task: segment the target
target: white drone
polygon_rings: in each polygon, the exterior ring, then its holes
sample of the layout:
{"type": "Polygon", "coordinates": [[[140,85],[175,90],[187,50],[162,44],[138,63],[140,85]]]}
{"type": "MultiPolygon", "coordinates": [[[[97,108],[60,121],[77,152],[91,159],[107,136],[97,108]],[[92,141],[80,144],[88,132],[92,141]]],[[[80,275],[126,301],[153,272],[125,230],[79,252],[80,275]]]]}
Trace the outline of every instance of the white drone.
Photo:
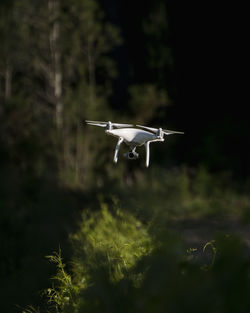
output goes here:
{"type": "Polygon", "coordinates": [[[135,151],[138,146],[145,145],[146,149],[146,167],[150,166],[149,165],[150,151],[149,146],[151,142],[164,142],[164,135],[179,134],[184,134],[183,132],[177,131],[166,130],[161,128],[154,128],[138,125],[136,125],[137,128],[133,128],[134,125],[130,124],[125,124],[113,123],[109,121],[107,122],[96,121],[92,121],[86,120],[86,123],[89,125],[97,126],[105,128],[105,133],[118,138],[118,140],[115,151],[113,160],[116,164],[118,160],[118,154],[120,147],[121,143],[124,142],[130,147],[130,151],[124,154],[127,159],[131,159],[136,160],[140,155],[135,151]]]}

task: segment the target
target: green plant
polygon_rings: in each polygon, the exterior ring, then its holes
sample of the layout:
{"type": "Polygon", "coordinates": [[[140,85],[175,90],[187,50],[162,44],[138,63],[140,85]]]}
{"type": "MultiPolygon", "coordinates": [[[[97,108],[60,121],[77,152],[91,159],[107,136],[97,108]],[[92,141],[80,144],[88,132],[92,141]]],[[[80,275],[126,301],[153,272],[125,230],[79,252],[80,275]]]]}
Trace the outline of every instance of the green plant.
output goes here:
{"type": "Polygon", "coordinates": [[[62,258],[61,253],[60,247],[58,252],[54,252],[54,254],[46,257],[52,262],[55,263],[57,267],[57,271],[56,275],[52,278],[53,282],[52,287],[45,290],[45,293],[48,298],[48,305],[52,308],[57,312],[70,312],[76,305],[76,299],[78,294],[78,290],[77,285],[73,285],[71,277],[65,270],[65,265],[62,258]]]}

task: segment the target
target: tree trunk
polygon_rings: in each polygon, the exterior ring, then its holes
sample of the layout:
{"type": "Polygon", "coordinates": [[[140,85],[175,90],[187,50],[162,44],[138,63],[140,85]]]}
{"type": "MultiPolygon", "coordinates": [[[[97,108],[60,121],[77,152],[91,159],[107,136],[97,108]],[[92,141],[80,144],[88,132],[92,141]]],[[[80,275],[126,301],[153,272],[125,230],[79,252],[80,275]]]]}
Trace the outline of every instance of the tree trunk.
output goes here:
{"type": "Polygon", "coordinates": [[[6,64],[5,73],[5,90],[4,97],[6,101],[11,95],[12,87],[11,89],[12,85],[12,69],[10,64],[8,60],[7,60],[6,64]]]}
{"type": "Polygon", "coordinates": [[[92,103],[95,101],[95,88],[96,84],[95,71],[95,60],[93,54],[92,48],[92,44],[88,41],[87,53],[88,61],[89,82],[90,90],[90,99],[92,103]]]}
{"type": "Polygon", "coordinates": [[[55,102],[55,115],[56,125],[58,129],[62,129],[63,123],[63,113],[62,90],[62,79],[61,56],[61,51],[59,42],[60,36],[60,32],[59,13],[60,9],[59,4],[59,0],[48,0],[48,4],[50,16],[50,41],[51,55],[53,72],[52,79],[52,84],[55,102]]]}

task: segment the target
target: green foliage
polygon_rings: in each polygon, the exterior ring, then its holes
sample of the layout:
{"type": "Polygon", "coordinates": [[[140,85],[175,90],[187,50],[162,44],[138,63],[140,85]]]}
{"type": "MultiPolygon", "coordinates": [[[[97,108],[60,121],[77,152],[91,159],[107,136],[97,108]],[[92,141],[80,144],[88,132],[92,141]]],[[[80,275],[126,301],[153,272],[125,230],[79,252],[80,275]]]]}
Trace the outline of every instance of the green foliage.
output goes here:
{"type": "Polygon", "coordinates": [[[152,69],[156,71],[158,80],[158,82],[163,82],[165,73],[163,69],[171,70],[173,65],[173,61],[172,52],[169,43],[169,37],[168,20],[167,13],[166,4],[163,0],[158,0],[154,2],[154,7],[151,9],[149,14],[143,23],[143,27],[144,31],[148,38],[147,42],[147,46],[149,59],[149,64],[152,69]]]}
{"type": "Polygon", "coordinates": [[[137,214],[141,214],[145,218],[159,217],[159,223],[163,216],[167,219],[175,219],[179,220],[184,219],[202,219],[215,218],[218,220],[238,219],[244,218],[245,214],[249,207],[249,196],[244,192],[238,192],[231,179],[227,174],[212,174],[204,168],[193,169],[185,167],[168,170],[163,170],[155,166],[143,175],[138,175],[137,182],[131,187],[126,187],[120,194],[124,202],[124,206],[131,208],[137,207],[137,214]]]}
{"type": "Polygon", "coordinates": [[[72,41],[63,41],[63,51],[65,55],[63,59],[64,88],[65,92],[64,96],[65,106],[64,112],[63,153],[61,159],[60,177],[67,185],[69,180],[72,185],[80,187],[88,187],[103,175],[100,169],[105,167],[105,159],[97,157],[102,153],[102,149],[107,149],[108,145],[107,141],[99,139],[101,132],[93,130],[92,132],[84,128],[83,122],[85,118],[101,120],[111,119],[112,113],[107,103],[112,91],[112,80],[116,75],[116,66],[114,61],[109,55],[113,48],[121,44],[121,37],[117,27],[108,22],[98,2],[94,0],[78,1],[80,0],[74,0],[70,2],[65,1],[62,6],[63,10],[62,17],[62,33],[65,38],[72,38],[72,41]]]}
{"type": "Polygon", "coordinates": [[[166,107],[169,103],[169,99],[167,95],[165,90],[159,90],[156,85],[150,84],[143,84],[141,85],[133,85],[129,88],[130,100],[129,107],[137,123],[147,123],[153,116],[157,116],[157,112],[161,109],[166,107]]]}
{"type": "Polygon", "coordinates": [[[208,242],[204,245],[203,250],[204,253],[205,251],[207,248],[207,247],[211,247],[212,253],[213,254],[211,264],[204,267],[204,269],[206,268],[208,269],[212,267],[213,266],[216,259],[217,248],[216,248],[215,244],[215,240],[212,240],[208,242]]]}
{"type": "Polygon", "coordinates": [[[206,243],[203,248],[189,248],[186,252],[184,242],[175,233],[164,230],[157,233],[151,238],[143,231],[138,231],[135,237],[135,228],[127,225],[127,223],[135,222],[134,218],[127,214],[112,216],[104,206],[100,213],[94,214],[93,218],[84,219],[87,227],[83,224],[77,236],[73,235],[75,240],[74,251],[77,256],[73,263],[73,279],[75,287],[74,301],[67,295],[71,287],[71,279],[65,272],[60,257],[51,258],[57,262],[58,272],[56,278],[60,285],[55,289],[49,289],[53,296],[49,299],[56,303],[62,303],[59,312],[124,312],[169,312],[173,313],[206,312],[220,312],[225,313],[237,311],[243,313],[250,309],[250,303],[248,296],[250,289],[250,279],[248,274],[250,267],[250,261],[245,244],[236,237],[221,234],[216,236],[215,240],[206,243]],[[205,255],[210,246],[213,254],[205,255]],[[124,241],[124,233],[126,233],[126,242],[129,242],[129,248],[124,241]],[[147,247],[150,242],[150,249],[144,248],[145,242],[147,247]],[[138,239],[142,244],[137,244],[138,239]]]}
{"type": "Polygon", "coordinates": [[[40,309],[38,308],[39,309],[32,307],[34,306],[31,306],[27,307],[24,311],[23,309],[22,313],[40,313],[40,309]]]}
{"type": "Polygon", "coordinates": [[[91,272],[100,266],[107,268],[110,276],[110,280],[115,283],[122,279],[126,274],[136,263],[142,256],[150,251],[151,247],[151,240],[145,227],[130,214],[116,209],[113,214],[109,211],[107,205],[103,203],[101,206],[101,211],[91,215],[88,219],[84,213],[83,221],[81,222],[80,229],[76,234],[71,237],[73,241],[75,249],[74,250],[79,254],[75,256],[74,264],[78,266],[78,273],[80,272],[83,277],[85,272],[91,272]],[[82,247],[82,249],[78,249],[75,247],[82,247]]]}
{"type": "Polygon", "coordinates": [[[134,274],[132,270],[143,256],[149,254],[152,248],[152,241],[145,226],[144,226],[130,214],[116,210],[112,214],[106,205],[102,203],[100,212],[93,213],[88,216],[84,214],[78,232],[71,236],[74,249],[74,256],[72,262],[73,277],[66,273],[60,251],[48,257],[57,267],[57,274],[52,278],[54,283],[51,288],[46,289],[46,293],[48,297],[48,305],[57,312],[79,312],[79,310],[89,311],[93,304],[93,296],[96,302],[100,288],[102,292],[105,285],[109,288],[113,288],[125,279],[129,279],[135,286],[139,284],[142,278],[140,273],[134,274]]]}
{"type": "Polygon", "coordinates": [[[72,307],[76,306],[76,299],[78,292],[77,287],[73,285],[70,275],[66,273],[65,269],[65,265],[63,262],[61,254],[61,249],[59,249],[59,252],[47,257],[50,261],[56,264],[57,268],[57,274],[52,278],[54,282],[53,287],[46,290],[46,294],[48,298],[48,304],[57,312],[61,312],[62,310],[65,312],[70,312],[72,307]]]}
{"type": "MultiPolygon", "coordinates": [[[[180,171],[161,173],[161,183],[154,179],[143,180],[144,188],[141,182],[139,187],[134,186],[132,190],[123,191],[126,201],[122,200],[121,193],[118,201],[112,196],[105,195],[107,202],[102,201],[98,211],[89,210],[84,212],[76,233],[72,234],[73,254],[71,261],[71,274],[66,273],[59,254],[50,258],[57,262],[58,273],[55,277],[58,284],[48,289],[51,296],[50,304],[58,305],[59,312],[131,312],[169,312],[173,313],[204,312],[234,312],[238,306],[240,312],[247,312],[250,307],[247,295],[250,290],[250,283],[248,274],[250,262],[245,241],[234,235],[217,234],[211,231],[206,235],[205,244],[200,241],[203,236],[194,224],[189,225],[194,228],[187,236],[198,236],[198,241],[190,241],[190,238],[185,238],[185,228],[190,221],[196,219],[201,223],[214,217],[215,212],[212,203],[202,208],[210,198],[218,197],[218,203],[222,202],[220,215],[225,219],[225,214],[231,214],[236,212],[234,208],[235,200],[231,204],[226,197],[241,197],[228,189],[231,184],[222,177],[214,177],[202,168],[195,173],[184,168],[180,171]],[[119,202],[128,205],[127,210],[120,208],[119,202]],[[184,219],[185,225],[180,227],[178,220],[184,219]],[[199,203],[201,208],[197,207],[197,196],[201,199],[199,203]],[[162,203],[167,197],[168,205],[162,203]],[[232,301],[227,300],[230,293],[232,301]],[[197,210],[191,209],[192,205],[197,210]],[[150,194],[145,191],[151,190],[150,194]]],[[[238,219],[244,210],[238,206],[238,219]]],[[[227,232],[233,232],[229,228],[227,232]]],[[[155,173],[149,175],[160,175],[155,173]]]]}
{"type": "Polygon", "coordinates": [[[202,262],[192,261],[185,261],[184,253],[177,239],[165,234],[162,238],[164,244],[149,257],[146,264],[150,267],[139,290],[139,294],[135,299],[135,305],[134,309],[138,312],[215,312],[235,312],[237,305],[240,312],[247,312],[250,304],[246,294],[249,289],[249,276],[246,274],[249,269],[249,257],[245,256],[246,248],[238,252],[237,258],[241,264],[237,263],[237,267],[231,268],[230,273],[226,272],[226,262],[221,274],[220,272],[221,266],[227,257],[234,259],[235,253],[241,245],[235,238],[229,238],[222,236],[216,239],[216,248],[219,254],[210,270],[205,270],[201,267],[202,262]],[[237,294],[236,298],[231,294],[232,301],[228,300],[227,289],[237,294]],[[225,246],[231,246],[230,252],[224,260],[225,246]],[[237,289],[240,284],[240,293],[237,289]],[[235,277],[239,274],[239,280],[235,277]]]}

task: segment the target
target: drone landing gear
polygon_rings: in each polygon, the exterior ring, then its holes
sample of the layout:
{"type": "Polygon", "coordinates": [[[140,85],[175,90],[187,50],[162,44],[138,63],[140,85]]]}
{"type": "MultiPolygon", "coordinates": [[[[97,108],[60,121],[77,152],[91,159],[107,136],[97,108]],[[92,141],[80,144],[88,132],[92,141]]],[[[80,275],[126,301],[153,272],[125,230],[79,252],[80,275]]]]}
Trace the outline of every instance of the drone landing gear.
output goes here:
{"type": "Polygon", "coordinates": [[[113,159],[114,163],[117,163],[118,159],[118,154],[120,147],[120,146],[124,139],[121,137],[119,137],[119,139],[117,143],[114,156],[114,161],[113,159]]]}
{"type": "Polygon", "coordinates": [[[150,146],[150,141],[149,141],[145,143],[146,151],[146,161],[145,166],[148,167],[149,165],[150,153],[150,149],[149,144],[150,146]]]}

